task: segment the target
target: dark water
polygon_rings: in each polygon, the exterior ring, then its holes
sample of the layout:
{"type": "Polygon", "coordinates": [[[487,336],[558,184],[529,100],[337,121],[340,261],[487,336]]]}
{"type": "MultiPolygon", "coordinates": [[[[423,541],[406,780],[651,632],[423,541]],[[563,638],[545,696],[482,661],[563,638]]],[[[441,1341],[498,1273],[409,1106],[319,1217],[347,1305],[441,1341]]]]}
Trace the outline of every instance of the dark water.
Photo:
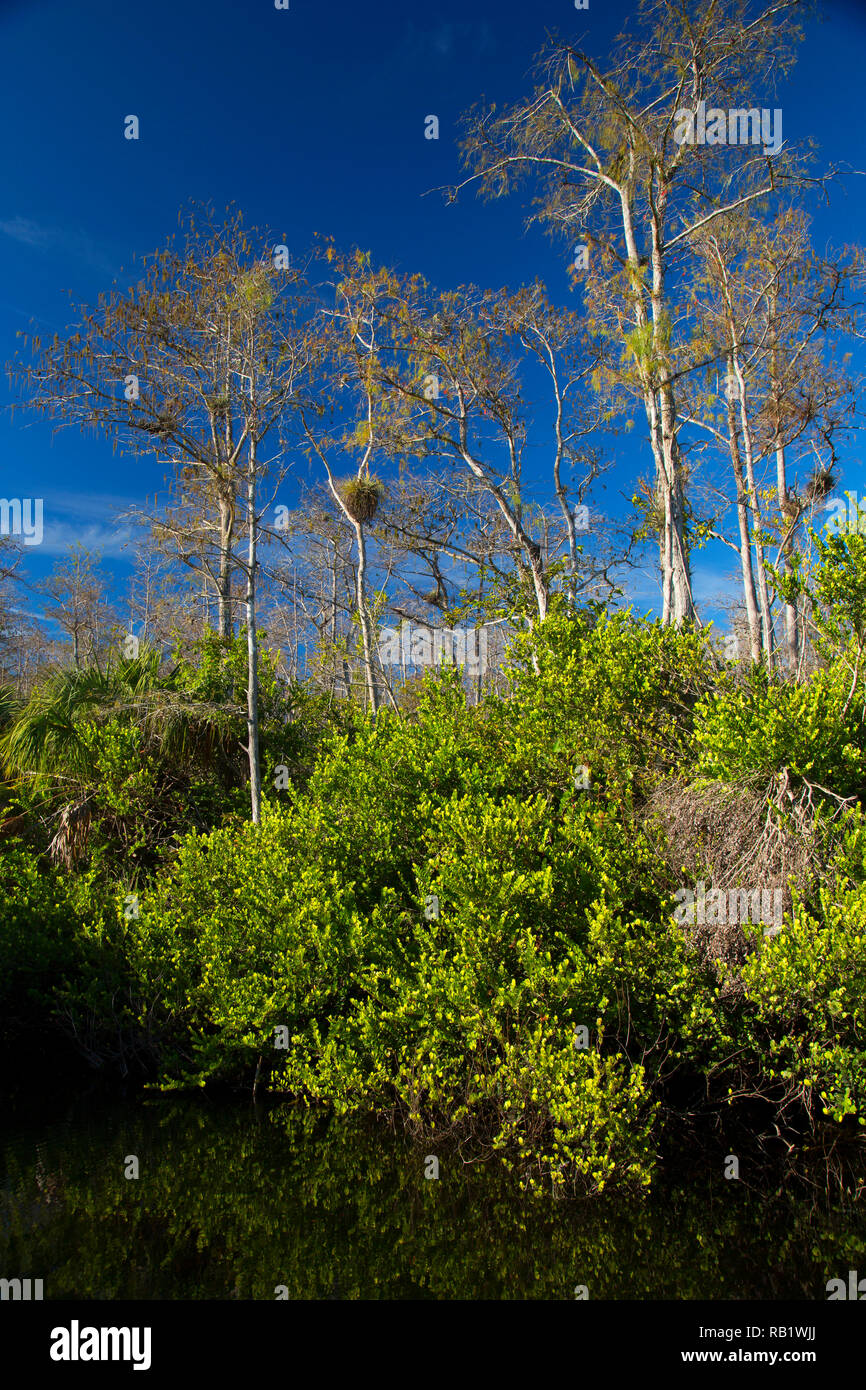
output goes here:
{"type": "Polygon", "coordinates": [[[523,1194],[513,1176],[500,1167],[463,1165],[459,1154],[440,1151],[440,1179],[425,1180],[425,1153],[386,1128],[325,1119],[297,1107],[264,1108],[186,1098],[108,1102],[79,1097],[53,1106],[4,1103],[0,1124],[0,1277],[42,1278],[47,1299],[274,1299],[281,1285],[291,1298],[574,1299],[576,1286],[585,1284],[590,1298],[826,1299],[826,1282],[866,1268],[866,1212],[783,1190],[771,1198],[717,1172],[658,1187],[647,1199],[560,1200],[523,1194]],[[131,1155],[138,1157],[139,1178],[124,1176],[131,1155]]]}

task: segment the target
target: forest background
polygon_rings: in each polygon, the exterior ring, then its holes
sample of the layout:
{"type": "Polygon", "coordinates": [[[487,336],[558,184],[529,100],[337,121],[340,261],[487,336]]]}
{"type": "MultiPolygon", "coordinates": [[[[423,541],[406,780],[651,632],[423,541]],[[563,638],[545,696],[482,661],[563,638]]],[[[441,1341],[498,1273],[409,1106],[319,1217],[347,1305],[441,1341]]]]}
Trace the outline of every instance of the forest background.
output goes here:
{"type": "MultiPolygon", "coordinates": [[[[863,756],[866,559],[854,481],[862,409],[863,251],[834,206],[862,198],[861,176],[847,154],[840,70],[851,36],[833,47],[831,151],[813,151],[822,32],[804,4],[686,6],[663,0],[632,12],[622,47],[604,29],[550,40],[531,78],[510,74],[515,27],[453,19],[426,36],[405,23],[386,115],[374,48],[346,124],[344,82],[323,111],[321,78],[303,113],[323,112],[312,167],[297,161],[292,206],[316,206],[316,223],[248,220],[236,177],[224,212],[190,123],[200,121],[223,169],[236,141],[278,179],[285,92],[256,73],[256,140],[230,110],[173,109],[140,86],[93,148],[102,197],[121,205],[113,166],[146,150],[151,121],[161,143],[135,165],[125,216],[180,148],[205,198],[181,204],[178,236],[145,242],[153,199],[118,278],[104,240],[17,212],[0,229],[19,254],[51,265],[56,240],[97,292],[62,321],[38,313],[10,362],[18,498],[5,499],[3,662],[5,1030],[27,1049],[44,1046],[45,1020],[92,1063],[183,1085],[242,1078],[342,1108],[400,1109],[411,1125],[457,1128],[551,1183],[650,1183],[664,1137],[732,1110],[760,1142],[825,1140],[832,1155],[864,1123],[863,756]],[[334,173],[340,225],[322,234],[328,139],[342,138],[357,177],[365,117],[391,123],[394,154],[428,192],[394,255],[393,189],[378,204],[334,173]],[[497,659],[481,671],[441,671],[423,640],[389,668],[379,659],[382,628],[484,628],[497,659]],[[681,139],[683,111],[739,110],[784,120],[782,147],[681,139]],[[457,55],[486,59],[508,91],[463,117],[457,55]],[[419,54],[442,57],[439,94],[394,138],[401,80],[417,103],[419,54]],[[39,488],[51,425],[62,477],[87,477],[88,489],[39,488]],[[656,622],[627,610],[653,568],[662,576],[656,622]],[[809,24],[809,81],[795,92],[800,20],[809,24]],[[686,929],[672,902],[688,883],[703,904],[686,929]],[[99,489],[118,470],[142,483],[130,497],[99,489]],[[785,921],[766,922],[765,893],[780,893],[785,921]],[[44,509],[38,536],[25,534],[36,497],[44,509]],[[299,194],[306,167],[318,200],[299,194]],[[724,613],[726,640],[706,623],[724,613]]],[[[291,34],[296,70],[325,53],[308,14],[291,34]]],[[[223,33],[261,45],[261,24],[234,17],[223,33]]]]}

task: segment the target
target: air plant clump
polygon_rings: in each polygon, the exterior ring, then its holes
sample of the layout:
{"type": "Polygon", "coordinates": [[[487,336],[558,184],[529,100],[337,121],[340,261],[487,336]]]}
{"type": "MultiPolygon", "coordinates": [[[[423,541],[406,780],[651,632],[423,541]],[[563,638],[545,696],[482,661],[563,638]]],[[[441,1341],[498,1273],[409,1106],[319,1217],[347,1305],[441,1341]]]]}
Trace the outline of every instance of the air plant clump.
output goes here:
{"type": "Polygon", "coordinates": [[[205,398],[205,403],[210,411],[218,417],[227,415],[229,404],[229,397],[227,393],[220,393],[205,398]]]}
{"type": "Polygon", "coordinates": [[[805,497],[811,503],[821,502],[835,487],[838,481],[829,468],[820,466],[814,470],[805,487],[805,497]]]}
{"type": "Polygon", "coordinates": [[[178,397],[171,397],[163,403],[162,408],[157,410],[153,419],[149,421],[143,421],[139,427],[147,433],[158,435],[160,439],[164,441],[179,427],[182,402],[178,397]]]}
{"type": "Polygon", "coordinates": [[[351,518],[359,523],[369,521],[375,516],[385,491],[383,483],[376,477],[359,477],[350,479],[341,484],[340,491],[343,502],[351,518]]]}

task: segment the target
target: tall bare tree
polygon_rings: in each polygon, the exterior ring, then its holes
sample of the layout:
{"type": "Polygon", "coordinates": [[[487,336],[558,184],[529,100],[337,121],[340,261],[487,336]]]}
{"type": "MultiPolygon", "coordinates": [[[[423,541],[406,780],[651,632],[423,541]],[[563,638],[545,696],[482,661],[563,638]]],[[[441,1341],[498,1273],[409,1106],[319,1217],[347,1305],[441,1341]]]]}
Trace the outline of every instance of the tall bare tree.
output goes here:
{"type": "Polygon", "coordinates": [[[109,577],[101,568],[99,555],[78,543],[69,547],[67,557],[56,564],[48,576],[34,584],[34,589],[45,597],[45,615],[65,636],[71,645],[72,663],[77,670],[89,665],[104,671],[109,648],[114,640],[118,616],[108,597],[111,582],[109,577]]]}
{"type": "MultiPolygon", "coordinates": [[[[774,596],[768,554],[775,535],[783,571],[789,570],[801,523],[831,491],[838,443],[852,427],[857,388],[841,349],[855,322],[859,255],[838,252],[816,257],[809,244],[804,213],[784,209],[769,226],[742,211],[709,229],[698,245],[706,270],[695,300],[696,356],[716,359],[719,389],[695,393],[683,406],[684,419],[719,442],[730,457],[735,484],[739,551],[752,657],[774,666],[777,645],[773,619],[774,596]],[[799,483],[792,473],[791,452],[799,453],[799,483]]],[[[799,623],[795,605],[785,602],[782,648],[786,665],[795,672],[800,658],[799,623]]]]}
{"type": "MultiPolygon", "coordinates": [[[[603,357],[603,346],[587,337],[576,314],[551,305],[540,282],[512,294],[466,287],[436,295],[417,278],[405,285],[400,311],[412,348],[382,377],[386,386],[401,397],[409,412],[404,425],[403,449],[458,466],[469,488],[487,498],[497,516],[521,585],[528,589],[535,618],[543,620],[548,612],[553,578],[565,565],[565,589],[572,601],[595,571],[588,557],[582,557],[580,536],[590,534],[588,492],[603,467],[591,441],[601,416],[588,385],[603,357]],[[528,451],[541,456],[558,515],[532,499],[538,482],[526,479],[528,451]],[[539,369],[545,395],[530,402],[525,399],[526,379],[539,369]]],[[[470,547],[489,561],[490,547],[470,547]]]]}
{"type": "Polygon", "coordinates": [[[402,336],[396,302],[398,283],[388,270],[371,266],[369,253],[339,254],[330,245],[324,253],[330,269],[318,315],[320,355],[316,397],[303,412],[304,429],[310,453],[325,470],[329,492],[342,520],[354,537],[356,590],[355,607],[360,633],[368,708],[375,714],[381,703],[374,642],[376,614],[369,590],[368,527],[375,517],[386,488],[374,470],[389,461],[398,433],[396,421],[401,405],[381,386],[387,357],[400,349],[402,336]],[[350,476],[339,476],[348,467],[350,476]]]}
{"type": "Polygon", "coordinates": [[[269,505],[262,490],[267,477],[284,470],[294,408],[308,361],[302,267],[291,260],[285,242],[257,229],[246,230],[237,211],[219,223],[208,208],[182,218],[183,242],[144,259],[143,279],[125,293],[116,289],[101,298],[97,310],[83,310],[78,330],[45,346],[33,339],[36,362],[26,368],[10,363],[30,405],[49,413],[57,424],[101,429],[128,453],[161,455],[174,472],[188,468],[216,515],[218,630],[224,638],[231,634],[232,577],[240,570],[246,581],[245,605],[248,648],[248,729],[252,819],[259,820],[261,797],[258,747],[256,605],[258,528],[269,505]],[[241,526],[246,535],[246,554],[235,549],[241,526]]]}
{"type": "Polygon", "coordinates": [[[743,148],[739,139],[770,140],[755,101],[770,94],[776,78],[789,70],[799,32],[792,21],[803,0],[641,0],[634,32],[623,35],[608,61],[598,63],[579,44],[557,41],[538,60],[539,81],[530,97],[501,112],[482,108],[469,114],[463,154],[471,174],[458,187],[477,181],[488,196],[504,196],[520,177],[533,177],[539,190],[534,218],[565,234],[587,257],[588,298],[623,346],[623,369],[634,373],[648,423],[658,505],[663,621],[679,624],[696,617],[691,581],[688,526],[677,392],[677,340],[682,264],[695,237],[735,208],[753,203],[798,174],[797,162],[780,141],[776,148],[743,148]]]}

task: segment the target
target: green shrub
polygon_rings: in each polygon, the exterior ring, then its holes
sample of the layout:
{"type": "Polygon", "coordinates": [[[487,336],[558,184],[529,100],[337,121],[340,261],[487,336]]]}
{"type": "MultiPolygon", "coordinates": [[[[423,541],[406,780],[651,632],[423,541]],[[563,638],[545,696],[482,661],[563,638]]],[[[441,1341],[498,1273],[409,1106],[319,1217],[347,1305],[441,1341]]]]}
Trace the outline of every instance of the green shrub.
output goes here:
{"type": "Polygon", "coordinates": [[[350,985],[349,974],[363,924],[354,908],[353,892],[333,870],[297,863],[286,844],[287,813],[273,809],[261,827],[229,828],[186,839],[171,870],[142,902],[141,916],[130,924],[130,960],[165,1067],[181,1079],[202,1084],[208,1077],[241,1075],[262,1050],[272,1051],[275,1025],[299,1025],[342,1008],[350,985]]]}
{"type": "Polygon", "coordinates": [[[851,817],[836,855],[833,876],[821,885],[813,911],[795,897],[794,911],[778,936],[765,941],[749,956],[742,973],[750,1040],[755,1049],[755,1072],[764,1071],[786,1094],[796,1096],[807,1109],[839,1123],[851,1115],[861,1127],[866,1125],[866,874],[863,815],[859,811],[851,817]]]}
{"type": "Polygon", "coordinates": [[[41,871],[36,860],[18,845],[5,846],[0,859],[0,1034],[6,1042],[26,1031],[44,1029],[53,1011],[55,987],[72,972],[76,960],[74,918],[70,910],[69,894],[63,879],[55,873],[41,871]]]}
{"type": "Polygon", "coordinates": [[[390,756],[409,735],[397,724],[383,746],[381,767],[363,736],[350,749],[341,744],[289,812],[270,808],[263,825],[188,839],[172,871],[146,900],[136,930],[139,985],[157,1001],[170,1078],[184,1084],[251,1073],[262,1057],[272,1085],[346,1111],[400,1109],[424,1129],[462,1123],[491,1150],[519,1158],[533,1180],[581,1182],[598,1189],[610,1182],[648,1183],[654,1167],[653,1129],[659,1105],[652,1088],[663,1066],[678,1066],[674,1032],[699,1040],[712,1032],[712,1011],[686,946],[671,925],[660,928],[649,847],[589,800],[561,811],[546,798],[497,800],[478,790],[444,797],[416,759],[415,801],[401,795],[401,768],[390,756]],[[288,1051],[274,1048],[277,1027],[288,1029],[288,1051]],[[576,1045],[577,1027],[586,1027],[587,1049],[576,1045]]]}
{"type": "Polygon", "coordinates": [[[150,1061],[137,1028],[124,940],[125,921],[116,917],[115,905],[96,872],[71,876],[49,866],[15,844],[0,856],[0,1039],[31,1055],[49,1056],[80,1065],[83,1059],[96,1068],[109,1063],[125,1074],[136,1065],[142,1071],[150,1061]]]}
{"type": "Polygon", "coordinates": [[[817,669],[802,685],[770,677],[764,667],[750,667],[744,685],[736,686],[729,682],[699,703],[696,712],[695,736],[699,751],[697,774],[709,780],[735,780],[744,776],[768,777],[785,770],[844,796],[861,793],[866,787],[866,736],[856,700],[847,704],[851,681],[842,663],[817,669]]]}
{"type": "Polygon", "coordinates": [[[496,1154],[517,1165],[528,1184],[589,1190],[651,1183],[665,1126],[678,1114],[672,1094],[687,1095],[689,1114],[718,1112],[734,1094],[764,1097],[786,1123],[863,1121],[866,819],[851,812],[821,846],[836,844],[832,872],[813,902],[796,899],[793,920],[776,939],[759,937],[736,978],[701,960],[672,914],[671,875],[632,814],[644,793],[673,769],[725,781],[790,774],[845,796],[860,787],[862,739],[846,658],[835,656],[800,687],[752,671],[744,685],[714,676],[705,636],[637,622],[630,616],[568,615],[556,609],[545,623],[515,643],[508,696],[468,707],[458,672],[447,669],[422,681],[411,718],[386,708],[375,719],[280,685],[268,667],[263,744],[267,779],[279,763],[290,766],[289,786],[265,793],[262,824],[253,827],[232,810],[233,730],[208,714],[208,703],[237,698],[242,652],[215,641],[177,679],[208,719],[188,725],[184,743],[162,746],[149,725],[81,711],[71,732],[94,828],[87,871],[61,876],[14,847],[0,871],[0,1002],[14,1034],[48,1019],[74,1036],[89,1055],[121,1066],[156,1059],[162,1085],[255,1084],[347,1112],[399,1112],[425,1136],[456,1131],[476,1156],[496,1154]],[[206,828],[164,848],[181,811],[206,828]],[[188,750],[185,778],[174,785],[166,747],[188,750]],[[159,872],[145,881],[141,859],[154,842],[163,845],[159,872]],[[134,888],[140,915],[124,910],[134,888]]]}
{"type": "Polygon", "coordinates": [[[546,785],[571,787],[576,764],[588,766],[591,783],[619,799],[690,759],[693,752],[692,713],[697,697],[705,692],[711,680],[706,636],[637,621],[629,612],[607,616],[553,614],[535,634],[522,635],[513,645],[512,698],[499,706],[498,717],[505,722],[503,755],[509,771],[521,772],[529,790],[546,785]]]}

